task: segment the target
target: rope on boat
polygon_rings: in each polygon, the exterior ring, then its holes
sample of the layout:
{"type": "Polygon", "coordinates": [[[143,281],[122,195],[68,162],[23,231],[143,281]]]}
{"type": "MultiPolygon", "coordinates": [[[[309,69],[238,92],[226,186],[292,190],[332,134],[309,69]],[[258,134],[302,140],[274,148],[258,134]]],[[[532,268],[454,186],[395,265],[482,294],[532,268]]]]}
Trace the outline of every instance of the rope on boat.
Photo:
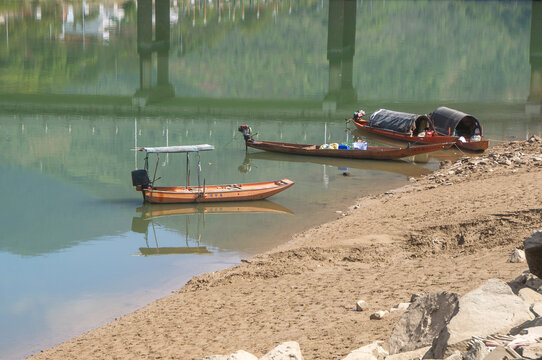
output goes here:
{"type": "Polygon", "coordinates": [[[460,149],[457,143],[453,143],[455,144],[451,147],[455,147],[459,152],[461,152],[462,155],[465,155],[465,152],[460,149]]]}

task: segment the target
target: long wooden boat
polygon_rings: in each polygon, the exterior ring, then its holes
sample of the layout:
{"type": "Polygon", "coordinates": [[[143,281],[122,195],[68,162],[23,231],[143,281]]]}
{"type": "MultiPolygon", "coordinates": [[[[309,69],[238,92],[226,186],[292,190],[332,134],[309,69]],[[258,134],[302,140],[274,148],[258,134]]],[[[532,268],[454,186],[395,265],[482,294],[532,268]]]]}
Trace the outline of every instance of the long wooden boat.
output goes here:
{"type": "Polygon", "coordinates": [[[257,183],[199,186],[163,187],[148,187],[136,186],[136,190],[142,191],[145,201],[151,203],[194,203],[213,202],[236,201],[259,200],[264,199],[285,190],[295,184],[292,180],[286,179],[281,180],[257,183]]]}
{"type": "Polygon", "coordinates": [[[142,191],[144,202],[155,203],[193,203],[239,201],[258,200],[264,199],[285,190],[295,184],[292,180],[284,179],[273,181],[255,183],[243,184],[205,185],[205,178],[202,186],[200,183],[200,175],[201,167],[199,157],[199,151],[215,150],[212,145],[204,144],[202,145],[159,147],[144,147],[138,148],[135,150],[145,151],[147,155],[145,159],[145,168],[143,169],[132,171],[132,182],[137,191],[142,191]],[[160,153],[186,153],[187,174],[186,175],[186,186],[164,187],[153,186],[156,180],[156,170],[158,169],[159,157],[160,153]],[[196,153],[198,157],[198,186],[190,186],[189,157],[189,153],[196,153]],[[157,154],[155,171],[151,182],[147,171],[148,167],[148,156],[152,153],[157,154]]]}
{"type": "Polygon", "coordinates": [[[444,117],[439,117],[439,109],[429,116],[394,112],[382,109],[376,112],[371,116],[371,120],[366,120],[359,117],[350,119],[359,130],[385,137],[406,142],[420,144],[454,143],[459,149],[477,152],[485,151],[489,145],[489,141],[481,138],[482,129],[478,121],[470,120],[472,125],[461,125],[468,121],[470,115],[458,112],[454,114],[456,121],[449,120],[443,127],[439,128],[434,124],[434,119],[441,119],[444,117]],[[465,136],[453,136],[444,134],[444,126],[449,125],[447,133],[455,132],[456,127],[465,129],[465,136]],[[478,137],[473,137],[474,133],[477,128],[480,134],[478,137]],[[428,131],[424,131],[427,127],[428,131]],[[472,135],[468,135],[472,131],[472,135]]]}
{"type": "Polygon", "coordinates": [[[320,149],[320,145],[315,145],[291,143],[266,141],[259,141],[248,138],[246,145],[253,148],[267,151],[303,155],[357,159],[388,160],[393,160],[416,155],[435,151],[449,148],[455,143],[442,143],[426,145],[410,146],[402,148],[384,147],[367,147],[367,150],[345,149],[320,149]]]}

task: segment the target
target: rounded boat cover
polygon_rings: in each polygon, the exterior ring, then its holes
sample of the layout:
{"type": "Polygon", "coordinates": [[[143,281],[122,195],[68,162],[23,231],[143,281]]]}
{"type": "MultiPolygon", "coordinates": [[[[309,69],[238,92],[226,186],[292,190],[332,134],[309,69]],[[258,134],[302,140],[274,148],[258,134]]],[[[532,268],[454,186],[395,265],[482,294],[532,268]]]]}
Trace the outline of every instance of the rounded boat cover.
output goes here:
{"type": "Polygon", "coordinates": [[[415,124],[425,120],[428,127],[430,123],[429,117],[422,115],[393,111],[384,109],[380,109],[372,114],[369,121],[369,126],[392,131],[404,134],[410,134],[415,128],[415,124]]]}
{"type": "Polygon", "coordinates": [[[463,132],[467,132],[464,134],[459,134],[465,137],[465,135],[470,137],[474,133],[474,129],[479,128],[481,133],[481,127],[478,120],[473,116],[451,108],[445,107],[438,107],[430,116],[432,121],[437,132],[442,135],[453,135],[456,128],[461,128],[463,132]],[[457,126],[461,122],[463,124],[459,127],[457,126]]]}

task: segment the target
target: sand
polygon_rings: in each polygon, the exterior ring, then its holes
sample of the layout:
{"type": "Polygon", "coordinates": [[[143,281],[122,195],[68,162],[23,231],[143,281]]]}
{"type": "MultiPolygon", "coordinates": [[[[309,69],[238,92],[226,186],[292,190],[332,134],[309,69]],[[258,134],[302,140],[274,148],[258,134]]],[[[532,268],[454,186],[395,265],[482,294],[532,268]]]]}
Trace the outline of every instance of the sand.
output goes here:
{"type": "Polygon", "coordinates": [[[34,359],[199,359],[207,355],[233,353],[241,348],[259,357],[283,341],[298,341],[305,359],[342,359],[351,351],[376,340],[387,340],[402,312],[396,311],[381,320],[370,320],[370,313],[388,309],[401,302],[409,302],[412,293],[426,293],[443,290],[465,293],[490,278],[513,279],[529,267],[525,263],[515,264],[506,262],[510,254],[534,229],[542,229],[542,141],[506,143],[490,149],[482,157],[467,157],[455,163],[445,162],[440,170],[393,191],[360,199],[335,220],[294,236],[289,242],[270,252],[245,260],[238,266],[194,278],[178,291],[139,310],[29,358],[34,359]],[[362,299],[369,303],[366,311],[355,311],[356,301],[362,299]]]}

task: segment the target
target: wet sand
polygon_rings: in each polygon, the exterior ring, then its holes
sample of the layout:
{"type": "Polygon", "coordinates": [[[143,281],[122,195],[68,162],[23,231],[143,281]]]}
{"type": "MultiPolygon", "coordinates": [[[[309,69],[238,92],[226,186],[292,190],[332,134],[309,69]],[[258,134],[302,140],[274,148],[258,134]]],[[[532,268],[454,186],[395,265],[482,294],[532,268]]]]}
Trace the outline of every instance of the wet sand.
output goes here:
{"type": "Polygon", "coordinates": [[[382,320],[369,320],[370,313],[410,300],[411,293],[425,293],[443,290],[465,293],[490,278],[512,279],[528,268],[526,263],[514,264],[506,262],[510,253],[535,229],[542,229],[542,141],[505,143],[490,149],[484,155],[445,163],[440,170],[393,191],[360,199],[335,220],[294,236],[289,242],[270,252],[244,260],[240,265],[194,278],[178,291],[139,310],[29,358],[34,359],[200,359],[205,355],[233,353],[241,348],[259,357],[283,341],[298,341],[305,359],[342,359],[351,351],[376,340],[387,340],[401,312],[394,312],[382,320]],[[368,302],[368,311],[354,311],[358,299],[368,302]]]}

